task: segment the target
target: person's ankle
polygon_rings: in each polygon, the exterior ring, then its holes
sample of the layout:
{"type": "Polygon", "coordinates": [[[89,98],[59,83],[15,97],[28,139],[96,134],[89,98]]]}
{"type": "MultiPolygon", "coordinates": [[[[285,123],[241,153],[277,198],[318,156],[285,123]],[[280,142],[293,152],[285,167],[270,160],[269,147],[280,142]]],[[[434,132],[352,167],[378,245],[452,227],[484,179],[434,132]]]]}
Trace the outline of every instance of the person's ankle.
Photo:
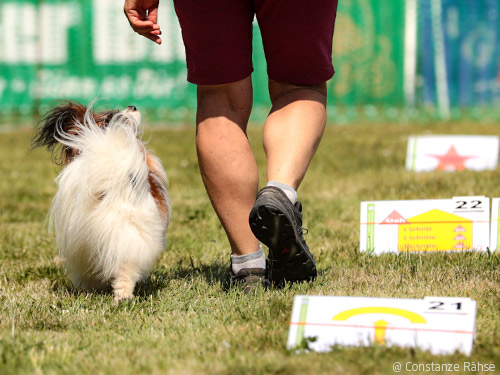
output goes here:
{"type": "Polygon", "coordinates": [[[281,183],[277,181],[269,181],[266,186],[272,186],[278,188],[283,191],[288,198],[291,202],[294,205],[297,201],[297,191],[292,187],[288,185],[281,183]]]}
{"type": "Polygon", "coordinates": [[[244,255],[231,255],[231,266],[232,272],[236,275],[241,269],[257,268],[266,269],[266,257],[261,244],[259,250],[253,253],[244,255]]]}

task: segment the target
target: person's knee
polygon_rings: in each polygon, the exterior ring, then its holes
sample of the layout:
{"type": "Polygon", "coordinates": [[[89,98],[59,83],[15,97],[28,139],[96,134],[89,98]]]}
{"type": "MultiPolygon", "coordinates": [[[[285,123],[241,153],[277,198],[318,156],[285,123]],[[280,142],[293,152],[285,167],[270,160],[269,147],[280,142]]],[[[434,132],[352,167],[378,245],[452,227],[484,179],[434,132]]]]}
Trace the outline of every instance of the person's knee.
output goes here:
{"type": "Polygon", "coordinates": [[[269,79],[269,93],[272,104],[274,105],[284,97],[288,97],[288,100],[292,101],[297,100],[314,100],[326,104],[327,92],[327,86],[325,81],[319,84],[309,85],[300,85],[289,83],[279,82],[269,79]]]}
{"type": "Polygon", "coordinates": [[[253,98],[252,93],[252,86],[250,77],[245,78],[247,79],[227,84],[217,85],[198,85],[197,93],[198,107],[198,113],[206,117],[236,115],[239,117],[248,117],[251,111],[253,98]]]}

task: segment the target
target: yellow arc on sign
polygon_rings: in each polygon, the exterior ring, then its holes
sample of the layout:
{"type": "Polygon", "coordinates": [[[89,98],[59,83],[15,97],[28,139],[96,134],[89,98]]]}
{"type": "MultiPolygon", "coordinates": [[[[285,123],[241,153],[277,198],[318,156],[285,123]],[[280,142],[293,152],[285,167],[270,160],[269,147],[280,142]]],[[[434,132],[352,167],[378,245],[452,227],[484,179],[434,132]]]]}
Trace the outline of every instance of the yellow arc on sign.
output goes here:
{"type": "Polygon", "coordinates": [[[426,320],[420,315],[414,312],[407,310],[397,308],[387,307],[378,307],[364,307],[356,308],[344,311],[334,316],[332,320],[346,320],[354,316],[365,314],[386,314],[395,315],[407,318],[410,322],[415,323],[426,323],[426,320]]]}
{"type": "MultiPolygon", "coordinates": [[[[344,311],[334,316],[332,320],[342,320],[344,321],[354,316],[365,314],[387,314],[399,316],[406,318],[413,323],[426,323],[426,320],[420,315],[412,311],[390,307],[374,306],[376,307],[364,307],[356,308],[344,311]]],[[[374,342],[384,346],[385,343],[385,336],[387,327],[389,323],[384,320],[379,320],[374,323],[375,325],[374,342]]]]}

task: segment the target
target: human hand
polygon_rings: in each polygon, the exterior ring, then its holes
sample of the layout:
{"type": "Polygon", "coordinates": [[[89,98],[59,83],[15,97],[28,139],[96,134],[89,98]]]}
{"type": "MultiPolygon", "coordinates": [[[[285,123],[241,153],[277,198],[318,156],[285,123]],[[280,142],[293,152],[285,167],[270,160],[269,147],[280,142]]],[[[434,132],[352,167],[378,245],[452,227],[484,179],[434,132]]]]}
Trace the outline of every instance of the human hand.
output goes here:
{"type": "Polygon", "coordinates": [[[124,8],[124,12],[130,24],[134,31],[160,45],[162,41],[160,37],[161,33],[160,27],[157,23],[158,10],[159,0],[125,0],[124,8]]]}

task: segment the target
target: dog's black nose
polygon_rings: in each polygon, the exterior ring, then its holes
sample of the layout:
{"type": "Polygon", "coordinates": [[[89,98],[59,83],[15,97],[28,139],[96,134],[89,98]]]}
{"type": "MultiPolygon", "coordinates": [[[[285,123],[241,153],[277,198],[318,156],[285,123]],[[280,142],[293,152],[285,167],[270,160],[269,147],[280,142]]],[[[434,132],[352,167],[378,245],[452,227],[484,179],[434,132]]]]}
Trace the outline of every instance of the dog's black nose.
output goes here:
{"type": "Polygon", "coordinates": [[[134,106],[128,106],[127,108],[133,111],[136,111],[138,109],[134,106]]]}

